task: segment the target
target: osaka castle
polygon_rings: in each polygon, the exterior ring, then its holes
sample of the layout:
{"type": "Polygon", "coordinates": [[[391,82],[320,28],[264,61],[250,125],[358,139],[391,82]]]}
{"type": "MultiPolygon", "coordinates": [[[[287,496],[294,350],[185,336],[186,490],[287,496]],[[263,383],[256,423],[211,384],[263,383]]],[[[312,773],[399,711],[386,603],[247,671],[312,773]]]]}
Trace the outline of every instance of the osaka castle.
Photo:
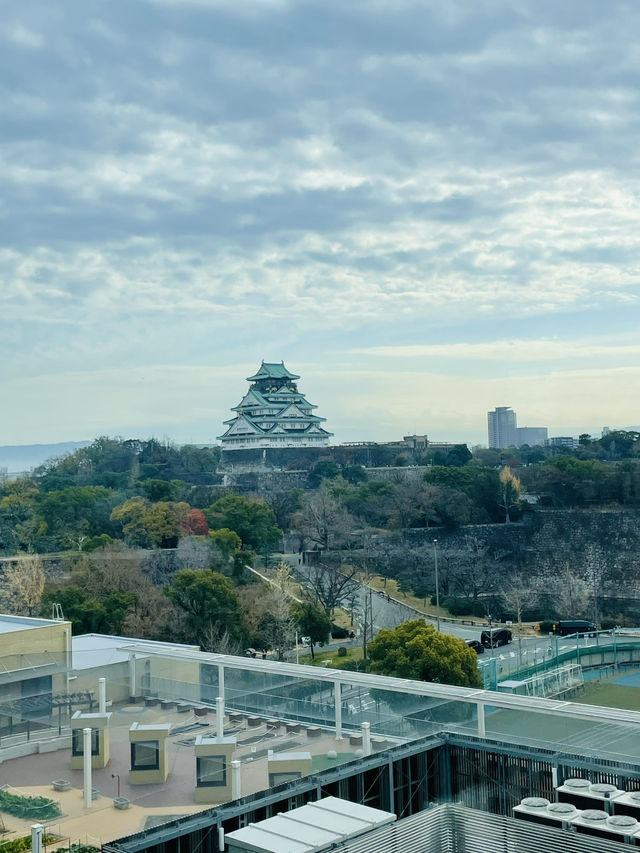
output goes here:
{"type": "Polygon", "coordinates": [[[224,422],[228,427],[225,433],[219,437],[224,451],[271,448],[310,447],[326,446],[332,434],[320,425],[326,420],[312,413],[317,407],[308,402],[304,394],[298,391],[296,380],[301,378],[287,369],[284,363],[267,363],[263,361],[258,371],[246,379],[250,384],[248,391],[238,405],[232,408],[234,415],[230,420],[224,422]]]}

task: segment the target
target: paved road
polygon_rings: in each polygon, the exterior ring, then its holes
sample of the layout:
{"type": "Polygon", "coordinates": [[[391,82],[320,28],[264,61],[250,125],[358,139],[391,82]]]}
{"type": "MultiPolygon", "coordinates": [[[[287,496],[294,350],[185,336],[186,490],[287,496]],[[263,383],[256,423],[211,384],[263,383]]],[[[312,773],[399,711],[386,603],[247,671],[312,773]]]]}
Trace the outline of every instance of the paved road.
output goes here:
{"type": "MultiPolygon", "coordinates": [[[[543,635],[517,637],[507,646],[486,650],[481,656],[482,661],[496,656],[503,673],[540,662],[555,655],[556,645],[556,637],[543,635]]],[[[365,609],[365,597],[370,605],[373,618],[374,634],[382,628],[392,628],[409,619],[423,616],[402,603],[387,598],[386,594],[371,589],[358,582],[358,600],[356,607],[362,613],[365,609]]],[[[465,639],[474,639],[479,640],[483,627],[447,622],[440,620],[440,631],[465,639]]],[[[586,648],[607,642],[607,638],[596,638],[584,637],[579,640],[580,648],[586,648]]],[[[576,640],[559,637],[558,642],[558,652],[568,651],[576,646],[576,640]]],[[[297,555],[292,555],[291,562],[296,573],[303,579],[306,566],[298,566],[297,555]]],[[[627,640],[638,640],[637,636],[618,635],[617,642],[623,643],[627,640]]],[[[435,625],[436,618],[424,614],[425,619],[435,625]]],[[[345,645],[358,645],[360,640],[345,642],[345,645]]]]}

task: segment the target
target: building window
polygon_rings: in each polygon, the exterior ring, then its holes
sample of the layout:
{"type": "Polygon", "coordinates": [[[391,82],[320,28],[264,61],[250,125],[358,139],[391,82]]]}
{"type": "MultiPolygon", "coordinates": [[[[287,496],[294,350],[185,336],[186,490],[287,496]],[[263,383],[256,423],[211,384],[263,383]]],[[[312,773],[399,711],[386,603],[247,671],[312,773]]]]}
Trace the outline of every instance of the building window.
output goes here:
{"type": "Polygon", "coordinates": [[[148,741],[139,741],[131,743],[131,770],[159,770],[159,740],[150,740],[148,741]]]}
{"type": "Polygon", "coordinates": [[[226,786],[226,757],[223,755],[215,755],[211,756],[197,756],[197,787],[207,787],[226,786]]]}
{"type": "MultiPolygon", "coordinates": [[[[83,756],[84,752],[83,729],[72,729],[72,756],[83,756]]],[[[99,730],[92,727],[91,734],[91,755],[99,755],[99,730]]]]}

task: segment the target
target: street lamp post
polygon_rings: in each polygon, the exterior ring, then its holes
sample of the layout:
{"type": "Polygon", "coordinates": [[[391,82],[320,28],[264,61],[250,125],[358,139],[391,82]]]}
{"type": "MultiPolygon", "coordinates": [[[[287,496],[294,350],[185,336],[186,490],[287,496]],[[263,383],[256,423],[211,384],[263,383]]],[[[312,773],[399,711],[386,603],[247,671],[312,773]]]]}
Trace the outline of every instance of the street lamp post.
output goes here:
{"type": "Polygon", "coordinates": [[[436,604],[437,612],[436,617],[437,631],[440,632],[439,597],[439,586],[438,563],[438,539],[433,540],[434,557],[435,577],[436,599],[436,604]]]}

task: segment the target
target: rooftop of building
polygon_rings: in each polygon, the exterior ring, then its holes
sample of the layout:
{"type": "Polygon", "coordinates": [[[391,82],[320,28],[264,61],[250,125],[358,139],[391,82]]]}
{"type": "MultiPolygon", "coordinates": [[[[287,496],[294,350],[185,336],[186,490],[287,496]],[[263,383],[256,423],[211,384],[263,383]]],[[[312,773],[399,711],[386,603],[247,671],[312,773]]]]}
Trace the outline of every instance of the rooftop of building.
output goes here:
{"type": "MultiPolygon", "coordinates": [[[[477,742],[499,742],[505,746],[529,744],[551,755],[583,755],[634,765],[640,778],[640,712],[387,677],[339,670],[198,652],[188,647],[87,634],[77,640],[94,657],[95,667],[83,664],[62,672],[53,704],[22,704],[23,688],[0,697],[0,758],[3,782],[18,793],[43,794],[60,801],[62,816],[45,823],[73,841],[88,835],[102,843],[144,830],[153,823],[167,824],[177,816],[206,811],[208,807],[194,802],[196,737],[217,737],[216,697],[222,694],[227,702],[222,736],[237,739],[236,759],[241,763],[242,797],[269,791],[267,764],[270,754],[310,752],[312,774],[341,770],[363,760],[362,723],[370,724],[372,752],[394,753],[442,732],[457,733],[477,742]],[[81,771],[70,769],[70,712],[96,710],[99,678],[106,677],[111,758],[107,767],[93,770],[93,785],[100,793],[90,809],[84,807],[81,771]],[[129,731],[134,722],[144,726],[169,725],[169,777],[165,783],[131,785],[129,731]],[[132,806],[115,817],[113,799],[117,784],[132,806]],[[52,793],[53,780],[68,780],[71,790],[52,793]],[[73,697],[66,708],[64,694],[73,697]]],[[[25,832],[25,823],[3,814],[11,838],[25,832]]],[[[35,673],[24,671],[20,679],[30,685],[35,673]]]]}
{"type": "MultiPolygon", "coordinates": [[[[72,637],[72,665],[74,670],[92,669],[128,661],[129,657],[128,645],[138,643],[143,641],[118,636],[91,633],[72,637]]],[[[174,648],[197,652],[200,647],[188,645],[157,641],[144,641],[146,645],[154,646],[160,650],[174,648]]]]}
{"type": "Polygon", "coordinates": [[[0,615],[0,634],[5,634],[33,629],[49,627],[59,624],[59,621],[32,617],[7,615],[0,615]]]}

